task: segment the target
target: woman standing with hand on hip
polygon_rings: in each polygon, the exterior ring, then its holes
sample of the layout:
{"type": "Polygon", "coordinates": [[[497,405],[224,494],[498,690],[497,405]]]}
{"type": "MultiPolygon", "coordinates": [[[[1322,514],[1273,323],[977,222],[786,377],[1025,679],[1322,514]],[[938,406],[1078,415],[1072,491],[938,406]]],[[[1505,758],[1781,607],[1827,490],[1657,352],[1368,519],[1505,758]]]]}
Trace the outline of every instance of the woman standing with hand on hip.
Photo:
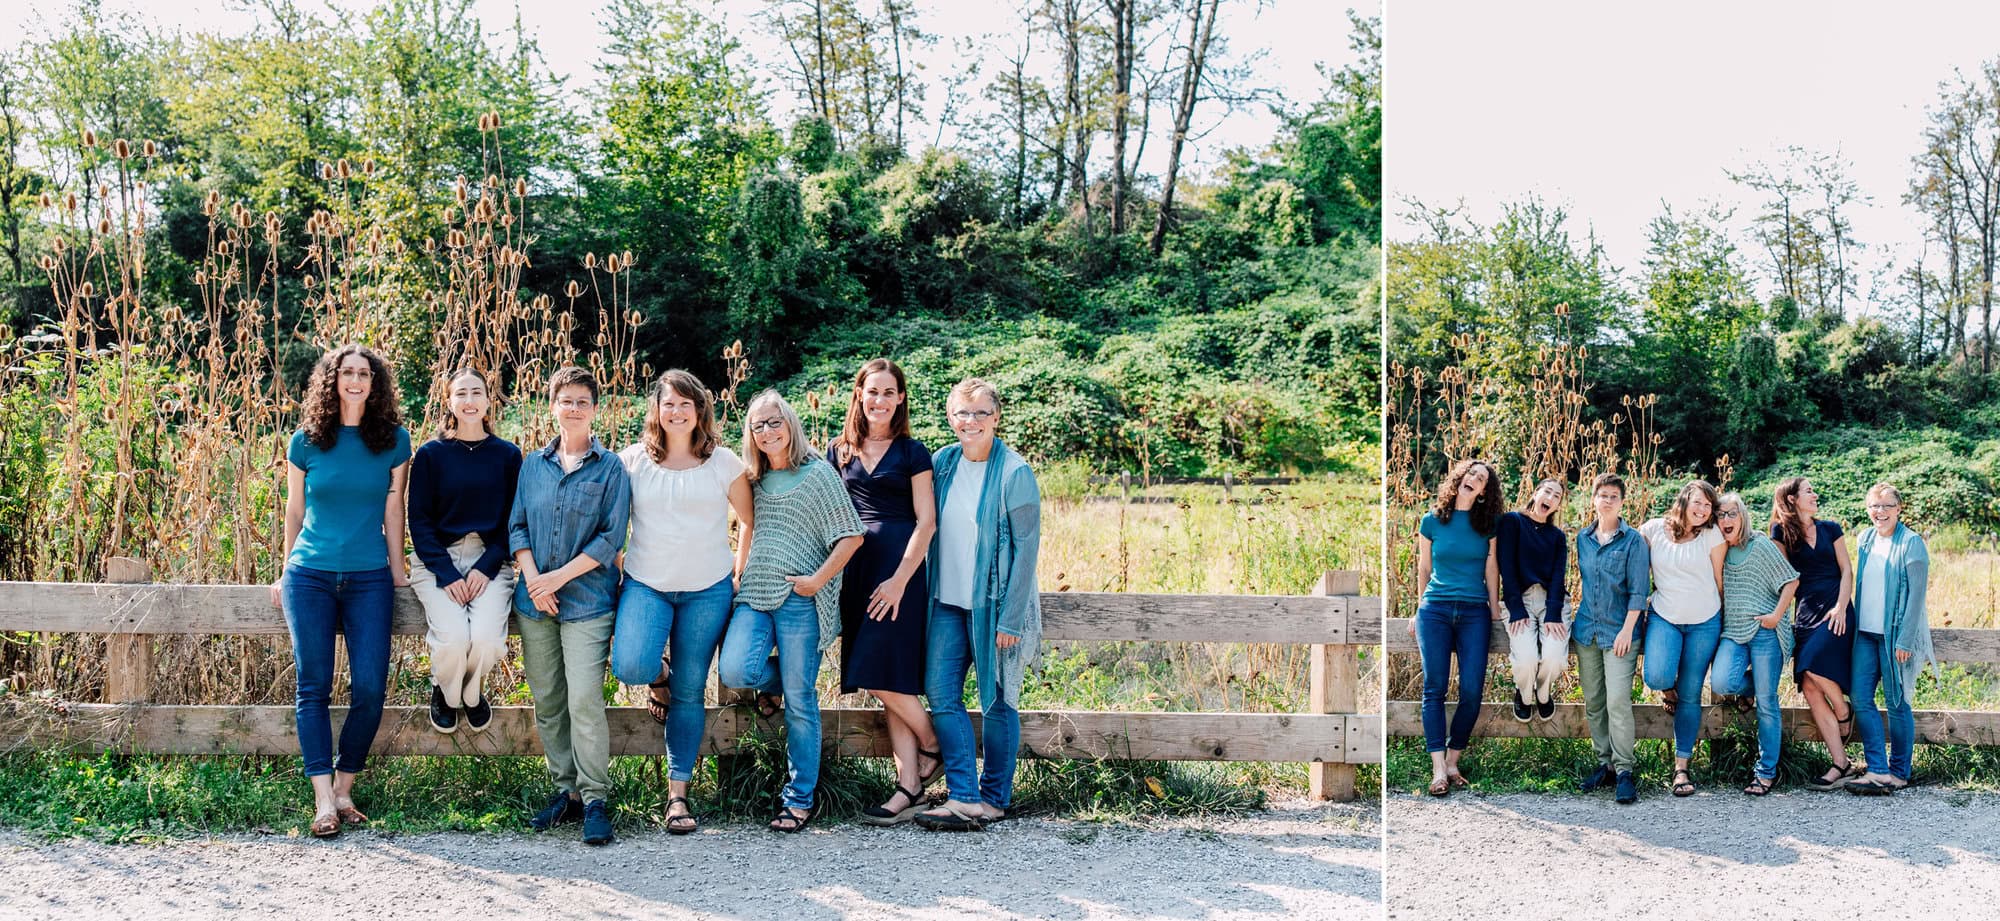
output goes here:
{"type": "Polygon", "coordinates": [[[719,441],[710,391],[691,373],[676,369],[663,373],[649,395],[641,441],[619,452],[632,488],[629,547],[623,558],[624,579],[619,597],[611,652],[614,673],[622,683],[648,686],[648,709],[663,725],[670,772],[666,827],[671,834],[688,834],[699,828],[686,795],[705,732],[705,681],[729,621],[734,577],[747,553],[753,520],[751,489],[741,459],[719,441]],[[736,551],[730,548],[728,515],[733,508],[743,528],[736,551]],[[663,650],[671,661],[663,677],[660,664],[663,650]]]}
{"type": "Polygon", "coordinates": [[[840,473],[867,532],[860,549],[846,567],[842,589],[842,692],[864,689],[882,703],[896,761],[896,789],[888,801],[863,811],[863,822],[889,827],[907,821],[922,807],[923,789],[942,766],[936,733],[918,695],[923,692],[930,585],[926,563],[936,521],[931,452],[910,435],[905,377],[901,368],[885,357],[866,362],[857,373],[842,434],[828,448],[826,459],[840,473]]]}
{"type": "Polygon", "coordinates": [[[1710,484],[1697,480],[1683,486],[1664,517],[1648,520],[1639,529],[1649,544],[1654,590],[1650,600],[1651,615],[1646,620],[1642,673],[1647,686],[1662,693],[1662,703],[1673,713],[1675,757],[1671,791],[1675,797],[1691,796],[1696,790],[1690,770],[1693,747],[1698,740],[1702,715],[1701,696],[1721,633],[1721,589],[1726,545],[1714,519],[1719,496],[1710,484]]]}
{"type": "Polygon", "coordinates": [[[1865,497],[1872,527],[1859,538],[1856,571],[1856,620],[1852,692],[1868,773],[1849,782],[1848,790],[1860,794],[1887,794],[1910,784],[1915,730],[1912,706],[1916,681],[1926,665],[1936,666],[1925,603],[1929,560],[1924,538],[1900,522],[1900,492],[1888,483],[1877,483],[1865,497]],[[1886,746],[1882,720],[1874,704],[1878,683],[1888,710],[1886,746]]]}
{"type": "Polygon", "coordinates": [[[1738,493],[1721,496],[1717,516],[1726,545],[1723,585],[1723,627],[1711,671],[1711,689],[1719,696],[1739,695],[1753,690],[1757,719],[1758,759],[1751,783],[1743,789],[1747,795],[1764,796],[1774,787],[1782,737],[1782,723],[1778,694],[1779,680],[1793,643],[1790,612],[1799,577],[1776,544],[1752,528],[1746,507],[1738,493]]]}
{"type": "Polygon", "coordinates": [[[295,722],[307,776],[315,792],[315,814],[309,830],[316,838],[338,835],[343,825],[367,822],[352,800],[352,789],[379,727],[386,690],[394,588],[410,584],[404,570],[404,490],[407,480],[411,438],[402,426],[393,377],[387,363],[369,348],[348,344],[325,354],[314,368],[303,403],[307,418],[288,443],[283,572],[271,588],[272,603],[282,606],[292,642],[297,682],[295,722]],[[350,703],[335,752],[328,707],[334,680],[336,633],[345,635],[350,669],[350,703]]]}
{"type": "Polygon", "coordinates": [[[425,609],[432,675],[429,714],[431,727],[442,734],[457,731],[462,710],[464,724],[475,733],[487,729],[492,709],[482,690],[484,675],[507,655],[507,630],[514,578],[506,533],[522,459],[521,449],[491,432],[488,419],[491,406],[485,376],[470,368],[455,371],[447,382],[446,417],[438,436],[418,449],[410,467],[408,523],[413,550],[409,558],[411,587],[425,609]]]}
{"type": "Polygon", "coordinates": [[[1423,675],[1422,723],[1434,774],[1427,790],[1433,796],[1445,796],[1451,788],[1470,786],[1457,767],[1480,712],[1492,625],[1502,617],[1498,565],[1492,537],[1503,508],[1497,474],[1485,461],[1465,460],[1455,464],[1441,484],[1435,506],[1421,519],[1417,541],[1417,582],[1425,586],[1412,627],[1418,643],[1423,675]],[[1444,708],[1453,656],[1458,659],[1458,705],[1447,730],[1444,708]]]}
{"type": "Polygon", "coordinates": [[[930,552],[934,567],[925,680],[948,785],[948,799],[940,807],[917,814],[916,823],[930,830],[969,831],[1008,817],[1020,737],[1019,703],[1024,672],[1037,653],[1041,634],[1041,610],[1037,577],[1040,523],[1040,490],[1028,463],[995,436],[1001,415],[997,391],[984,380],[969,377],[951,388],[946,413],[959,442],[939,450],[934,457],[939,529],[930,552]],[[974,674],[982,716],[981,738],[975,741],[963,698],[968,670],[974,674]],[[975,755],[983,756],[983,766],[975,775],[975,755]]]}
{"type": "Polygon", "coordinates": [[[1770,536],[1783,547],[1792,566],[1800,575],[1796,597],[1794,678],[1833,763],[1826,773],[1807,784],[1814,790],[1833,790],[1864,771],[1847,757],[1846,740],[1853,733],[1854,711],[1845,699],[1853,674],[1853,637],[1848,608],[1853,596],[1854,577],[1841,525],[1817,519],[1819,500],[1808,479],[1794,477],[1784,481],[1775,489],[1770,536]]]}

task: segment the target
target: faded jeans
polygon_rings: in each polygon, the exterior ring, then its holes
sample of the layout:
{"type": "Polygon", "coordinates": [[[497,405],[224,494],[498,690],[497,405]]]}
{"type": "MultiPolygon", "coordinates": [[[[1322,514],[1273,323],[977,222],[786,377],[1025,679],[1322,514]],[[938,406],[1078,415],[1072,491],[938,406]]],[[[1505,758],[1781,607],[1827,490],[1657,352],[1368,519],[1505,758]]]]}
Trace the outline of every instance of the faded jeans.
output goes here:
{"type": "Polygon", "coordinates": [[[1759,626],[1747,644],[1721,638],[1715,653],[1711,675],[1711,688],[1717,695],[1740,695],[1753,690],[1756,707],[1758,757],[1756,777],[1768,780],[1775,778],[1782,740],[1782,720],[1778,692],[1779,679],[1784,669],[1784,656],[1777,632],[1759,626]],[[1749,687],[1744,680],[1746,666],[1750,674],[1749,687]]]}

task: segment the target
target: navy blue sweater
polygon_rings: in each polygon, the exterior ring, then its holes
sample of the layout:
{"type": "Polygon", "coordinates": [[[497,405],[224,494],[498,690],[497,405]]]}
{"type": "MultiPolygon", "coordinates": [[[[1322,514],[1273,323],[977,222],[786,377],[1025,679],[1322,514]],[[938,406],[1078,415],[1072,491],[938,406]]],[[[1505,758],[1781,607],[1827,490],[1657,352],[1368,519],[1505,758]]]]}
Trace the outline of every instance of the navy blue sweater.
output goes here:
{"type": "Polygon", "coordinates": [[[416,554],[443,588],[465,577],[453,564],[446,549],[468,534],[479,533],[485,549],[473,568],[492,579],[507,558],[509,516],[523,458],[521,450],[511,442],[492,435],[476,443],[444,439],[428,441],[415,453],[409,478],[408,528],[416,554]]]}
{"type": "Polygon", "coordinates": [[[1501,516],[1496,525],[1496,557],[1502,584],[1502,599],[1509,612],[1509,621],[1519,621],[1529,617],[1522,598],[1529,586],[1543,585],[1547,594],[1547,605],[1544,622],[1560,622],[1565,601],[1564,580],[1568,552],[1567,535],[1553,523],[1538,523],[1522,512],[1508,512],[1501,516]]]}

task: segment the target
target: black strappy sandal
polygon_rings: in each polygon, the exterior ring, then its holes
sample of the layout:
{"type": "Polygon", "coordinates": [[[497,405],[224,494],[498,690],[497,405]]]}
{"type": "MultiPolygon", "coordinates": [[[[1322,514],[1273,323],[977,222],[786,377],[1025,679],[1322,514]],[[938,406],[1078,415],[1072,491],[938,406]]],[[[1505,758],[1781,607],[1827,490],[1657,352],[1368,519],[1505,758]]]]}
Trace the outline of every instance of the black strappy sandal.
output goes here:
{"type": "Polygon", "coordinates": [[[908,804],[905,808],[893,811],[879,805],[869,807],[862,812],[861,819],[864,823],[880,827],[893,827],[910,821],[913,816],[924,808],[925,802],[921,790],[913,791],[899,785],[894,788],[897,793],[906,797],[908,804]]]}
{"type": "Polygon", "coordinates": [[[668,691],[668,684],[663,681],[648,684],[646,707],[651,718],[658,724],[664,725],[667,719],[671,691],[668,700],[663,700],[652,692],[657,691],[668,691]]]}
{"type": "Polygon", "coordinates": [[[807,809],[806,815],[802,817],[793,812],[789,807],[781,807],[776,816],[768,825],[769,830],[791,834],[795,834],[807,828],[816,815],[816,807],[807,809]]]}
{"type": "Polygon", "coordinates": [[[1673,773],[1673,781],[1671,787],[1672,794],[1677,797],[1685,797],[1693,795],[1697,789],[1689,769],[1676,769],[1673,773]],[[1681,778],[1686,778],[1684,782],[1681,778]]]}
{"type": "Polygon", "coordinates": [[[1761,797],[1767,795],[1774,787],[1775,781],[1757,777],[1742,790],[1746,794],[1761,797]]]}
{"type": "Polygon", "coordinates": [[[934,767],[930,772],[920,776],[918,784],[919,791],[924,790],[944,772],[945,764],[940,752],[919,749],[917,753],[920,758],[928,758],[934,761],[934,767]]]}
{"type": "Polygon", "coordinates": [[[760,691],[755,696],[755,708],[761,717],[768,718],[778,715],[784,709],[781,697],[760,691]]]}
{"type": "Polygon", "coordinates": [[[691,803],[686,796],[677,796],[669,799],[667,803],[669,814],[666,819],[665,826],[668,832],[675,835],[691,834],[699,829],[699,821],[693,812],[691,803]],[[677,803],[682,804],[688,810],[684,815],[671,815],[671,809],[677,803]]]}

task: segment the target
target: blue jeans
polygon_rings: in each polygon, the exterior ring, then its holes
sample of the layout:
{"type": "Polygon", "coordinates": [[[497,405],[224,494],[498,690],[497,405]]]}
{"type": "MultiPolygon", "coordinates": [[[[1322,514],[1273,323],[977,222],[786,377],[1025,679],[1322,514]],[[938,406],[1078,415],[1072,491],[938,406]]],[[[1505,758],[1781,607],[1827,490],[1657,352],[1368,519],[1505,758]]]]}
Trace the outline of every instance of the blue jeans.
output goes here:
{"type": "Polygon", "coordinates": [[[1907,700],[1887,700],[1887,745],[1885,750],[1883,718],[1876,708],[1877,689],[1882,679],[1882,659],[1885,641],[1882,634],[1856,631],[1852,663],[1852,704],[1856,710],[1856,730],[1862,742],[1867,769],[1871,773],[1888,774],[1906,781],[1911,778],[1915,728],[1912,707],[1907,700]]]}
{"type": "Polygon", "coordinates": [[[781,798],[785,807],[806,811],[813,806],[821,755],[821,718],[815,683],[820,662],[818,613],[813,598],[792,594],[773,612],[759,611],[746,604],[736,604],[723,640],[718,663],[720,681],[726,686],[751,689],[783,697],[789,777],[781,798]],[[775,643],[776,655],[769,654],[775,643]]]}
{"type": "Polygon", "coordinates": [[[1423,674],[1422,722],[1428,752],[1465,749],[1480,713],[1493,620],[1490,607],[1479,603],[1426,601],[1419,607],[1415,622],[1423,674]],[[1444,711],[1452,654],[1457,653],[1459,672],[1458,705],[1447,730],[1444,711]]]}
{"type": "Polygon", "coordinates": [[[363,572],[337,573],[287,565],[281,591],[284,613],[292,641],[296,674],[295,723],[307,777],[323,775],[338,771],[360,773],[381,721],[387,682],[394,586],[387,566],[363,572]],[[335,667],[336,631],[345,635],[349,655],[351,700],[340,734],[336,764],[329,710],[335,667]]]}
{"type": "Polygon", "coordinates": [[[708,671],[729,621],[733,592],[731,576],[726,576],[706,589],[662,593],[629,576],[624,580],[618,603],[611,653],[612,670],[620,682],[630,685],[650,684],[658,678],[661,652],[671,647],[667,680],[669,700],[664,735],[671,780],[689,781],[700,751],[706,723],[705,686],[708,671]]]}
{"type": "Polygon", "coordinates": [[[1782,738],[1782,720],[1778,695],[1779,679],[1784,669],[1784,657],[1777,633],[1773,630],[1759,627],[1746,645],[1725,638],[1719,641],[1713,661],[1710,687],[1717,695],[1740,695],[1754,690],[1757,719],[1758,761],[1755,769],[1757,778],[1775,779],[1782,738]],[[1744,681],[1746,666],[1750,673],[1749,682],[1744,681]]]}
{"type": "Polygon", "coordinates": [[[979,750],[984,765],[975,778],[975,743],[969,714],[964,703],[966,679],[973,666],[970,611],[956,606],[938,603],[930,619],[925,670],[926,691],[939,744],[950,798],[963,803],[984,803],[1002,810],[1010,808],[1011,794],[1020,743],[1020,718],[1014,702],[1004,700],[1004,688],[997,691],[992,705],[983,711],[979,750]]]}
{"type": "Polygon", "coordinates": [[[1691,758],[1694,744],[1698,740],[1702,716],[1701,694],[1720,639],[1721,619],[1719,612],[1696,624],[1677,626],[1655,612],[1648,612],[1642,662],[1645,685],[1657,691],[1676,690],[1679,698],[1674,717],[1675,758],[1691,758]]]}

